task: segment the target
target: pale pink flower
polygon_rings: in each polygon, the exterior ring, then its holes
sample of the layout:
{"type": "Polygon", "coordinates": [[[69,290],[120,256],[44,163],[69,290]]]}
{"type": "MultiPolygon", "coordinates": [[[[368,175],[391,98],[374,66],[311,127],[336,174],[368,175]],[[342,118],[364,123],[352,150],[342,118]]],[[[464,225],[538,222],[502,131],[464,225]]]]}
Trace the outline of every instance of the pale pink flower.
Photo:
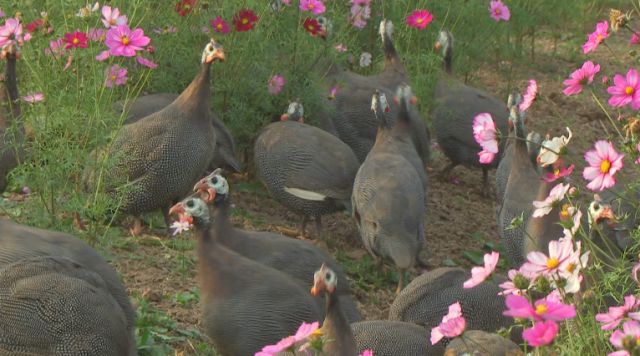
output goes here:
{"type": "Polygon", "coordinates": [[[65,44],[64,40],[62,38],[55,40],[51,40],[48,49],[45,49],[45,54],[50,55],[57,56],[61,56],[65,51],[65,47],[64,49],[65,44]]]}
{"type": "Polygon", "coordinates": [[[508,273],[508,280],[498,285],[504,290],[497,295],[507,295],[511,294],[520,295],[524,295],[528,289],[530,285],[532,278],[525,273],[519,271],[512,268],[508,273]],[[527,285],[526,288],[516,285],[519,283],[525,283],[526,281],[527,285]]]}
{"type": "Polygon", "coordinates": [[[174,230],[173,232],[173,236],[180,234],[186,231],[188,231],[193,227],[192,223],[187,220],[179,220],[181,221],[177,221],[173,222],[170,228],[174,230]]]}
{"type": "Polygon", "coordinates": [[[101,52],[94,58],[98,61],[103,61],[109,58],[110,56],[109,52],[110,51],[106,50],[101,52]]]}
{"type": "Polygon", "coordinates": [[[100,28],[91,28],[88,33],[89,40],[96,42],[103,42],[106,38],[106,36],[107,30],[100,28]]]}
{"type": "Polygon", "coordinates": [[[632,278],[637,284],[640,284],[638,273],[640,270],[640,263],[636,263],[633,267],[631,272],[632,278]]]}
{"type": "Polygon", "coordinates": [[[366,26],[367,22],[371,15],[370,0],[352,0],[351,2],[350,21],[354,27],[359,28],[363,28],[366,26]]]}
{"type": "Polygon", "coordinates": [[[6,15],[2,10],[1,8],[0,11],[0,18],[2,18],[6,16],[6,15]]]}
{"type": "Polygon", "coordinates": [[[596,74],[600,71],[600,64],[595,64],[591,61],[587,61],[583,63],[582,67],[576,70],[570,74],[570,78],[563,81],[565,88],[563,92],[566,96],[578,94],[583,90],[583,86],[592,83],[596,74]]]}
{"type": "Polygon", "coordinates": [[[508,22],[510,18],[510,11],[508,7],[500,0],[491,0],[489,9],[491,16],[495,21],[499,21],[503,20],[508,22]]]}
{"type": "Polygon", "coordinates": [[[558,203],[563,200],[566,194],[570,188],[570,184],[559,183],[551,190],[548,196],[544,201],[533,201],[533,205],[536,209],[534,211],[532,215],[535,218],[541,217],[547,215],[554,207],[558,206],[558,203]]]}
{"type": "Polygon", "coordinates": [[[124,15],[121,16],[118,8],[111,8],[111,6],[105,5],[101,10],[103,17],[102,21],[105,27],[109,28],[121,25],[126,25],[128,20],[126,16],[124,15]]]}
{"type": "Polygon", "coordinates": [[[473,122],[473,128],[474,138],[483,150],[478,153],[480,163],[487,164],[492,162],[498,152],[497,129],[490,113],[482,113],[475,116],[473,122]]]}
{"type": "MultiPolygon", "coordinates": [[[[638,340],[640,340],[640,323],[633,321],[628,321],[623,324],[623,330],[616,330],[611,336],[609,340],[616,348],[620,349],[624,349],[626,344],[637,345],[638,340]]],[[[609,356],[613,355],[617,356],[624,355],[632,355],[626,350],[621,350],[621,351],[610,353],[609,356]]]]}
{"type": "Polygon", "coordinates": [[[35,103],[40,102],[44,100],[44,94],[41,92],[37,92],[35,93],[30,93],[24,96],[22,96],[22,100],[28,103],[35,103]]]}
{"type": "Polygon", "coordinates": [[[615,85],[608,87],[607,91],[611,96],[608,102],[611,106],[620,107],[630,104],[632,109],[636,110],[640,109],[640,82],[637,71],[631,67],[624,78],[621,74],[615,74],[613,81],[615,85]]]}
{"type": "Polygon", "coordinates": [[[590,165],[583,170],[583,177],[591,182],[586,187],[592,190],[597,190],[601,191],[605,189],[613,187],[616,183],[614,176],[616,172],[623,168],[623,161],[624,155],[617,152],[611,142],[600,140],[595,143],[595,149],[585,153],[585,159],[590,165]]]}
{"type": "Polygon", "coordinates": [[[268,82],[268,90],[270,94],[275,95],[279,94],[282,90],[285,84],[285,80],[283,76],[279,75],[276,74],[271,77],[268,82]]]}
{"type": "Polygon", "coordinates": [[[433,15],[427,10],[414,10],[410,15],[406,17],[406,22],[408,26],[422,30],[424,30],[427,26],[427,25],[433,21],[433,15]]]}
{"type": "Polygon", "coordinates": [[[337,44],[333,47],[337,50],[336,51],[343,53],[341,52],[346,52],[348,48],[344,44],[340,43],[338,44],[337,44]]]}
{"type": "Polygon", "coordinates": [[[532,104],[535,100],[537,95],[538,85],[537,87],[537,82],[535,80],[531,79],[530,81],[529,79],[529,84],[523,96],[523,99],[519,106],[519,110],[523,112],[527,110],[532,104]]]}
{"type": "Polygon", "coordinates": [[[24,41],[28,41],[30,38],[30,33],[28,37],[23,35],[23,30],[22,25],[18,19],[12,18],[8,18],[3,26],[0,26],[0,49],[10,45],[22,45],[24,41]]]}
{"type": "Polygon", "coordinates": [[[532,306],[527,298],[522,296],[512,294],[507,296],[505,301],[508,309],[502,314],[516,318],[524,318],[531,319],[535,321],[549,320],[556,321],[560,321],[575,317],[576,313],[575,307],[572,305],[563,304],[553,293],[542,299],[537,300],[532,306]]]}
{"type": "Polygon", "coordinates": [[[564,269],[569,262],[573,252],[573,244],[571,240],[567,239],[555,240],[550,241],[548,246],[549,256],[539,251],[532,251],[527,254],[527,261],[521,266],[520,271],[533,275],[547,275],[564,269]]]}
{"type": "Polygon", "coordinates": [[[115,86],[124,85],[127,80],[127,69],[123,68],[118,65],[114,65],[108,69],[106,74],[105,87],[112,88],[115,84],[115,86]]]}
{"type": "Polygon", "coordinates": [[[542,141],[540,150],[537,159],[538,164],[543,167],[556,163],[556,162],[561,156],[565,154],[565,148],[568,144],[572,138],[572,134],[571,130],[567,126],[568,137],[563,135],[559,137],[555,137],[551,139],[547,136],[547,139],[542,141]]]}
{"type": "Polygon", "coordinates": [[[472,288],[482,283],[487,277],[491,275],[495,269],[497,265],[499,258],[499,253],[494,251],[491,252],[484,255],[484,267],[473,267],[471,271],[472,277],[468,280],[463,283],[463,288],[472,288]]]}
{"type": "Polygon", "coordinates": [[[536,347],[546,345],[552,343],[556,336],[559,330],[557,323],[551,320],[534,323],[533,327],[525,329],[522,334],[524,340],[531,346],[536,347]]]}
{"type": "Polygon", "coordinates": [[[305,340],[317,331],[319,327],[319,323],[317,322],[309,323],[303,322],[297,331],[295,335],[286,337],[284,338],[274,345],[268,345],[264,347],[261,351],[255,354],[255,356],[266,356],[275,355],[281,352],[285,351],[293,346],[298,342],[305,340]]]}
{"type": "Polygon", "coordinates": [[[366,350],[365,350],[358,356],[374,356],[374,354],[372,350],[368,349],[366,350]]]}
{"type": "Polygon", "coordinates": [[[609,36],[608,31],[609,26],[607,21],[597,23],[595,31],[588,36],[587,42],[584,43],[582,47],[584,54],[588,53],[596,49],[600,43],[601,43],[609,36]]]}
{"type": "Polygon", "coordinates": [[[154,69],[158,67],[158,64],[146,58],[141,56],[137,56],[136,59],[137,62],[142,65],[151,69],[154,69]]]}
{"type": "Polygon", "coordinates": [[[624,302],[622,306],[616,306],[608,308],[608,312],[604,313],[598,313],[595,318],[599,322],[603,324],[601,327],[602,330],[610,330],[614,329],[622,322],[624,318],[629,317],[631,313],[637,310],[640,305],[640,301],[632,294],[624,297],[624,302]]]}
{"type": "Polygon", "coordinates": [[[544,181],[550,183],[555,181],[561,178],[569,175],[573,172],[575,168],[575,167],[574,163],[569,166],[565,167],[559,166],[555,168],[552,172],[548,172],[543,175],[542,178],[544,181]]]}
{"type": "Polygon", "coordinates": [[[444,316],[439,326],[432,328],[430,340],[432,345],[434,345],[440,341],[443,337],[453,338],[458,336],[463,333],[466,325],[466,321],[462,315],[461,303],[457,302],[449,306],[449,310],[448,314],[444,316]]]}
{"type": "MultiPolygon", "coordinates": [[[[639,151],[640,153],[640,143],[639,142],[636,148],[638,152],[639,151]]],[[[640,164],[640,156],[635,162],[636,164],[640,164]]]]}
{"type": "Polygon", "coordinates": [[[105,43],[109,49],[110,54],[114,56],[121,56],[130,57],[135,56],[137,51],[142,50],[144,46],[149,45],[150,39],[145,36],[143,30],[139,28],[132,30],[126,25],[119,25],[109,29],[105,43]]]}
{"type": "Polygon", "coordinates": [[[640,43],[640,37],[635,33],[633,33],[629,41],[629,45],[635,45],[639,43],[640,43]]]}
{"type": "Polygon", "coordinates": [[[326,9],[324,3],[320,0],[300,0],[299,8],[303,11],[309,11],[316,15],[319,15],[325,12],[326,9]]]}

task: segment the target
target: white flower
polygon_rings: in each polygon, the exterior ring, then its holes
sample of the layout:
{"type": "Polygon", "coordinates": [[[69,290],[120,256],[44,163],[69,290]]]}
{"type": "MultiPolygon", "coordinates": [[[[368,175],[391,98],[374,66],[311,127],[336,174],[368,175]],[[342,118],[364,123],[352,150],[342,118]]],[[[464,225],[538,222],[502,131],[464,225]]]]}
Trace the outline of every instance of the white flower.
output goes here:
{"type": "Polygon", "coordinates": [[[571,206],[567,208],[567,213],[572,219],[572,224],[573,224],[570,229],[564,228],[563,227],[563,232],[564,236],[569,238],[573,238],[573,237],[579,228],[581,223],[582,213],[580,210],[572,206],[571,206]]]}
{"type": "Polygon", "coordinates": [[[192,225],[189,221],[185,220],[184,221],[180,220],[182,221],[175,221],[170,227],[170,228],[174,229],[173,236],[189,230],[192,226],[192,225]]]}
{"type": "Polygon", "coordinates": [[[553,188],[550,192],[548,197],[543,201],[533,201],[533,205],[536,209],[534,211],[532,215],[535,218],[544,216],[548,214],[553,208],[557,203],[564,199],[566,194],[570,188],[570,184],[566,184],[560,183],[553,188]]]}
{"type": "Polygon", "coordinates": [[[80,8],[76,16],[82,18],[90,16],[93,12],[97,11],[100,7],[99,2],[96,2],[93,6],[90,4],[85,5],[84,7],[80,8]]]}
{"type": "Polygon", "coordinates": [[[572,131],[567,127],[566,129],[569,135],[568,137],[563,136],[557,137],[550,139],[548,138],[541,143],[541,148],[537,160],[540,166],[545,167],[554,163],[559,159],[559,154],[561,154],[565,146],[567,146],[572,137],[572,131]]]}
{"type": "Polygon", "coordinates": [[[372,60],[372,55],[368,52],[363,52],[361,55],[359,64],[360,64],[361,67],[366,67],[370,65],[372,60]]]}

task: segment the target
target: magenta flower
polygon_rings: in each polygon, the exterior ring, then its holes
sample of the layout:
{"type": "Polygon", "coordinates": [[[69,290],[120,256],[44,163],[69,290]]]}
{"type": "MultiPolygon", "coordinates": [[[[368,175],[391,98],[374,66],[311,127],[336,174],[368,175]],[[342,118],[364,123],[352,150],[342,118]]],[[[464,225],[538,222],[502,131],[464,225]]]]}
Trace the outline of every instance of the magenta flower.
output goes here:
{"type": "Polygon", "coordinates": [[[141,56],[137,56],[136,59],[136,60],[138,63],[151,69],[154,69],[158,67],[158,64],[146,58],[141,56]]]}
{"type": "Polygon", "coordinates": [[[550,344],[556,336],[559,330],[559,328],[556,322],[549,320],[548,321],[536,322],[532,328],[528,328],[523,331],[522,335],[525,341],[531,346],[536,347],[550,344]]]}
{"type": "Polygon", "coordinates": [[[150,39],[144,35],[144,33],[142,29],[131,30],[127,25],[119,25],[109,29],[105,43],[109,49],[109,55],[131,57],[136,55],[136,51],[141,50],[150,43],[150,39]]]}
{"type": "Polygon", "coordinates": [[[433,15],[427,10],[414,10],[410,15],[406,17],[406,22],[408,26],[422,30],[424,30],[427,26],[427,25],[433,21],[433,15]]]}
{"type": "Polygon", "coordinates": [[[473,123],[473,130],[475,141],[481,146],[482,151],[478,152],[479,162],[483,164],[487,164],[492,162],[498,152],[497,129],[490,113],[482,113],[475,116],[473,123]]]}
{"type": "Polygon", "coordinates": [[[611,142],[600,140],[595,143],[595,149],[585,153],[585,159],[590,165],[583,170],[583,177],[587,180],[591,181],[586,187],[592,190],[599,191],[613,187],[616,183],[614,176],[623,166],[623,159],[624,155],[617,152],[614,148],[611,142]]]}
{"type": "Polygon", "coordinates": [[[325,12],[326,9],[324,3],[320,0],[300,0],[299,9],[302,11],[309,11],[316,15],[319,15],[325,12]]]}
{"type": "Polygon", "coordinates": [[[543,253],[538,251],[532,251],[527,254],[527,261],[521,266],[520,271],[533,276],[548,275],[565,269],[567,264],[572,262],[573,248],[573,242],[569,239],[563,239],[561,240],[554,240],[550,241],[548,246],[549,256],[547,256],[543,253]]]}
{"type": "Polygon", "coordinates": [[[88,48],[88,38],[86,34],[79,31],[71,33],[66,33],[64,36],[64,41],[66,44],[65,49],[78,48],[88,48]]]}
{"type": "Polygon", "coordinates": [[[31,93],[24,96],[22,96],[22,100],[28,103],[32,103],[31,104],[43,101],[44,99],[44,94],[41,92],[37,92],[35,93],[31,93]]]}
{"type": "Polygon", "coordinates": [[[230,32],[229,26],[227,23],[222,17],[219,16],[209,22],[214,31],[218,33],[226,34],[230,32]]]}
{"type": "Polygon", "coordinates": [[[121,25],[126,25],[128,20],[126,16],[124,15],[121,16],[118,8],[113,9],[108,5],[103,6],[101,11],[103,16],[102,23],[108,28],[115,27],[121,25]]]}
{"type": "Polygon", "coordinates": [[[615,75],[613,80],[615,84],[607,89],[607,92],[612,95],[608,102],[613,106],[619,107],[631,104],[632,109],[636,110],[640,109],[640,84],[637,71],[632,68],[626,73],[626,78],[619,74],[615,75]]]}
{"type": "Polygon", "coordinates": [[[612,345],[619,349],[624,349],[624,350],[608,354],[617,356],[624,355],[631,355],[626,348],[630,345],[638,347],[637,346],[640,339],[640,323],[633,321],[628,321],[623,324],[623,330],[617,330],[613,333],[609,339],[612,345]]]}
{"type": "Polygon", "coordinates": [[[270,94],[275,95],[279,94],[282,90],[285,83],[285,79],[281,76],[276,74],[271,77],[268,82],[268,90],[270,94]]]}
{"type": "Polygon", "coordinates": [[[554,187],[544,201],[533,201],[532,205],[536,208],[532,215],[535,218],[544,216],[551,212],[553,208],[559,205],[559,202],[563,200],[566,194],[570,188],[570,184],[564,184],[560,183],[554,187]]]}
{"type": "Polygon", "coordinates": [[[640,305],[640,301],[635,296],[631,294],[624,297],[624,302],[622,306],[609,307],[607,313],[598,313],[595,318],[599,322],[603,324],[601,327],[602,330],[611,330],[616,328],[624,318],[629,316],[629,312],[630,313],[638,309],[640,305]]]}
{"type": "Polygon", "coordinates": [[[117,86],[126,84],[127,79],[127,69],[123,68],[118,65],[114,65],[108,69],[106,73],[106,77],[105,84],[106,87],[111,88],[115,85],[117,86]]]}
{"type": "Polygon", "coordinates": [[[601,42],[609,36],[608,31],[609,26],[607,21],[603,21],[598,23],[594,32],[589,34],[587,42],[584,43],[582,47],[585,54],[590,52],[596,49],[601,42]]]}
{"type": "Polygon", "coordinates": [[[372,350],[368,349],[364,350],[359,356],[374,356],[374,354],[372,350]]]}
{"type": "Polygon", "coordinates": [[[30,34],[22,35],[23,32],[22,25],[18,19],[12,18],[8,18],[3,26],[0,26],[0,49],[10,45],[22,45],[24,41],[28,41],[30,38],[30,34]]]}
{"type": "Polygon", "coordinates": [[[566,96],[577,94],[581,92],[584,85],[590,84],[594,81],[594,77],[600,70],[600,64],[593,65],[595,64],[591,61],[586,61],[579,70],[578,69],[571,73],[570,78],[562,82],[566,86],[563,92],[566,96]]]}
{"type": "Polygon", "coordinates": [[[640,43],[640,37],[635,33],[633,33],[629,41],[629,45],[635,45],[639,43],[640,43]]]}
{"type": "Polygon", "coordinates": [[[468,280],[463,283],[463,288],[472,288],[482,283],[495,269],[497,265],[499,258],[499,253],[492,251],[493,252],[484,255],[484,267],[473,267],[471,271],[472,277],[468,280]]]}
{"type": "MultiPolygon", "coordinates": [[[[573,172],[575,168],[575,164],[571,164],[571,165],[564,167],[560,166],[560,165],[555,168],[554,168],[553,172],[548,172],[543,175],[542,178],[544,181],[550,183],[555,181],[561,178],[569,175],[573,172]]],[[[555,163],[560,162],[559,160],[555,163]]]]}
{"type": "Polygon", "coordinates": [[[444,316],[439,326],[432,328],[430,340],[432,345],[434,345],[440,341],[443,337],[453,338],[458,336],[463,333],[466,325],[466,321],[462,315],[461,304],[457,302],[449,306],[449,310],[448,314],[444,316]]]}
{"type": "Polygon", "coordinates": [[[529,302],[528,299],[522,296],[512,294],[506,296],[506,304],[508,309],[502,314],[516,318],[522,318],[531,319],[535,321],[551,320],[552,321],[560,321],[575,317],[576,311],[574,306],[561,303],[552,293],[548,296],[535,302],[533,307],[529,302]]]}
{"type": "Polygon", "coordinates": [[[510,17],[510,11],[508,7],[500,0],[491,0],[489,9],[491,16],[494,20],[498,22],[502,20],[509,21],[510,17]]]}
{"type": "Polygon", "coordinates": [[[523,100],[520,104],[519,106],[519,110],[523,112],[527,110],[532,104],[535,100],[537,95],[537,88],[538,90],[537,84],[535,80],[531,79],[530,81],[529,79],[529,84],[523,96],[523,100]]]}

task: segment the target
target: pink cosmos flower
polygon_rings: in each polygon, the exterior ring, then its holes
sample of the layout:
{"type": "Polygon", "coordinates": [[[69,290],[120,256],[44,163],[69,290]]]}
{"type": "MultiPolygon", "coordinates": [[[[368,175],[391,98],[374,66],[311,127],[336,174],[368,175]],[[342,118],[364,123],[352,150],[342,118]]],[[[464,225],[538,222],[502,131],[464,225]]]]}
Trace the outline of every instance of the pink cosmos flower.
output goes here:
{"type": "Polygon", "coordinates": [[[408,26],[422,30],[424,30],[427,26],[427,25],[433,21],[433,15],[427,10],[414,10],[410,15],[406,17],[406,22],[408,26]]]}
{"type": "Polygon", "coordinates": [[[6,21],[4,26],[0,26],[0,49],[10,45],[22,45],[24,41],[28,41],[30,38],[30,34],[22,35],[23,32],[22,25],[18,19],[12,18],[8,18],[6,21]]]}
{"type": "Polygon", "coordinates": [[[358,356],[374,356],[374,354],[372,350],[368,349],[366,350],[365,350],[358,356]]]}
{"type": "Polygon", "coordinates": [[[102,23],[108,28],[115,27],[121,25],[126,25],[128,20],[126,16],[124,15],[121,16],[118,8],[113,9],[108,5],[103,6],[101,11],[103,16],[102,23]]]}
{"type": "Polygon", "coordinates": [[[118,65],[114,65],[108,69],[106,74],[105,87],[111,88],[115,85],[117,86],[126,84],[127,78],[127,69],[123,68],[118,65]]]}
{"type": "Polygon", "coordinates": [[[58,56],[62,55],[65,51],[64,47],[64,43],[63,39],[59,39],[50,41],[49,49],[45,49],[45,54],[49,55],[58,56]]]}
{"type": "Polygon", "coordinates": [[[280,75],[277,75],[277,74],[272,76],[269,80],[268,85],[268,90],[270,94],[275,95],[279,94],[282,90],[285,83],[285,79],[280,75]]]}
{"type": "Polygon", "coordinates": [[[510,17],[510,11],[508,7],[500,0],[492,0],[490,3],[490,8],[489,8],[491,16],[497,22],[502,20],[509,21],[510,17]]]}
{"type": "Polygon", "coordinates": [[[348,47],[341,43],[337,44],[334,47],[336,50],[337,51],[342,53],[347,51],[348,47]]]}
{"type": "Polygon", "coordinates": [[[570,188],[570,184],[566,184],[560,183],[554,187],[544,201],[533,201],[533,205],[536,209],[534,211],[532,215],[535,218],[541,217],[547,215],[553,208],[557,206],[559,202],[563,200],[566,194],[570,188]]]}
{"type": "Polygon", "coordinates": [[[536,322],[532,328],[528,328],[523,331],[522,335],[525,341],[531,346],[536,347],[550,344],[556,336],[559,330],[557,323],[551,320],[547,320],[549,321],[536,322]]]}
{"type": "Polygon", "coordinates": [[[629,312],[630,313],[636,310],[640,307],[640,301],[635,296],[631,294],[624,297],[624,302],[622,306],[609,307],[607,313],[600,313],[596,315],[595,319],[599,322],[603,324],[601,327],[602,330],[611,330],[616,328],[624,318],[629,316],[629,312]]]}
{"type": "Polygon", "coordinates": [[[335,86],[330,89],[328,99],[332,100],[335,99],[338,91],[338,87],[335,87],[335,86]]]}
{"type": "Polygon", "coordinates": [[[537,83],[535,80],[531,79],[530,81],[529,79],[529,84],[523,96],[523,100],[520,104],[519,106],[519,110],[523,112],[527,110],[532,104],[535,100],[537,95],[537,89],[538,91],[537,83]]]}
{"type": "Polygon", "coordinates": [[[64,41],[66,44],[65,49],[78,48],[87,48],[88,46],[87,41],[88,43],[88,37],[84,32],[76,31],[72,33],[66,33],[64,36],[64,41]]]}
{"type": "Polygon", "coordinates": [[[582,49],[585,54],[590,52],[596,49],[601,42],[609,36],[608,31],[609,26],[607,21],[603,21],[598,23],[594,32],[589,35],[587,41],[583,44],[582,49]]]}
{"type": "Polygon", "coordinates": [[[444,316],[439,326],[432,328],[430,340],[432,345],[434,345],[440,341],[443,337],[453,338],[458,336],[463,333],[466,325],[466,321],[462,315],[461,303],[457,302],[449,306],[449,310],[448,314],[444,316]]]}
{"type": "MultiPolygon", "coordinates": [[[[611,336],[609,340],[611,344],[615,346],[619,349],[624,349],[626,345],[637,345],[637,341],[640,340],[640,323],[633,321],[628,321],[623,324],[623,330],[616,330],[611,336]]],[[[623,350],[612,353],[610,353],[609,356],[613,355],[617,356],[626,355],[632,355],[626,350],[623,350]]]]}
{"type": "Polygon", "coordinates": [[[363,28],[366,26],[367,22],[371,15],[370,0],[351,0],[350,21],[354,27],[359,28],[363,28]]]}
{"type": "Polygon", "coordinates": [[[146,58],[141,56],[137,56],[136,59],[137,62],[142,65],[151,69],[154,69],[158,67],[158,64],[146,58]]]}
{"type": "Polygon", "coordinates": [[[630,68],[626,75],[626,78],[619,74],[615,74],[613,81],[615,82],[613,86],[608,87],[607,92],[612,95],[608,102],[611,106],[621,107],[631,103],[632,109],[636,110],[640,109],[640,83],[636,69],[630,68]]]}
{"type": "Polygon", "coordinates": [[[537,321],[549,320],[554,321],[560,321],[575,317],[576,311],[574,305],[567,305],[560,302],[555,295],[551,294],[545,298],[537,300],[532,307],[527,298],[522,296],[512,294],[507,296],[505,301],[508,309],[502,314],[516,318],[525,318],[537,321]]]}
{"type": "Polygon", "coordinates": [[[473,267],[471,271],[472,277],[468,280],[463,283],[463,288],[472,288],[482,283],[495,269],[497,265],[499,258],[499,253],[493,251],[484,255],[484,267],[473,267]]]}
{"type": "Polygon", "coordinates": [[[482,150],[478,154],[480,163],[485,164],[491,163],[498,152],[497,132],[495,124],[490,113],[482,113],[475,116],[473,123],[473,127],[474,137],[477,143],[481,146],[482,150]]]}
{"type": "Polygon", "coordinates": [[[106,50],[101,52],[94,58],[98,61],[103,61],[109,58],[110,56],[109,52],[110,51],[106,50]]]}
{"type": "Polygon", "coordinates": [[[639,43],[640,43],[640,37],[635,33],[633,33],[629,41],[629,45],[635,45],[639,43]]]}
{"type": "Polygon", "coordinates": [[[230,32],[229,26],[225,20],[220,16],[219,16],[209,22],[214,31],[218,33],[226,34],[230,32]]]}
{"type": "Polygon", "coordinates": [[[105,43],[109,49],[109,53],[114,56],[121,56],[130,57],[135,56],[137,50],[141,50],[150,43],[149,37],[144,36],[143,30],[139,28],[132,30],[126,25],[119,25],[109,29],[105,43]]]}
{"type": "Polygon", "coordinates": [[[90,28],[88,34],[89,40],[96,42],[102,42],[106,39],[106,35],[107,31],[105,29],[99,28],[90,28]]]}
{"type": "MultiPolygon", "coordinates": [[[[563,167],[560,165],[555,166],[558,168],[554,168],[553,172],[548,172],[543,175],[542,179],[546,182],[550,183],[556,181],[556,180],[569,175],[574,171],[575,166],[576,165],[572,164],[571,165],[566,167],[563,167]]],[[[559,162],[561,161],[556,161],[559,162]]]]}
{"type": "Polygon", "coordinates": [[[565,88],[563,92],[566,96],[578,94],[583,90],[583,86],[592,83],[596,74],[600,71],[600,64],[595,64],[591,61],[586,61],[580,68],[571,73],[570,78],[563,81],[565,88]]]}
{"type": "Polygon", "coordinates": [[[638,273],[640,270],[640,263],[636,263],[633,267],[631,272],[632,278],[637,284],[640,284],[638,273]]]}
{"type": "Polygon", "coordinates": [[[527,254],[527,261],[521,266],[520,271],[526,273],[537,276],[540,275],[548,275],[559,271],[565,269],[567,263],[569,263],[573,252],[573,244],[571,240],[567,239],[555,240],[550,241],[548,246],[549,256],[547,256],[543,253],[538,251],[532,251],[527,254]]]}
{"type": "Polygon", "coordinates": [[[583,177],[591,182],[586,187],[594,191],[598,190],[601,191],[605,189],[613,187],[616,183],[614,176],[623,166],[623,159],[624,155],[617,152],[614,148],[611,142],[600,140],[595,143],[595,149],[585,153],[585,159],[590,165],[583,170],[583,177]]]}
{"type": "Polygon", "coordinates": [[[320,0],[300,0],[299,9],[302,11],[309,11],[316,15],[319,15],[325,12],[326,9],[324,3],[320,0]]]}
{"type": "Polygon", "coordinates": [[[32,103],[31,104],[43,101],[44,99],[44,94],[41,92],[38,92],[34,93],[30,93],[24,96],[22,96],[22,100],[28,103],[32,103]]]}
{"type": "Polygon", "coordinates": [[[2,9],[0,9],[0,18],[2,18],[6,16],[4,12],[3,13],[2,9]]]}
{"type": "Polygon", "coordinates": [[[298,342],[305,340],[317,331],[319,327],[319,322],[307,323],[303,322],[297,331],[295,335],[286,337],[274,345],[268,345],[263,348],[260,352],[256,353],[255,356],[268,356],[275,355],[281,352],[285,351],[290,348],[298,342]]]}
{"type": "Polygon", "coordinates": [[[528,289],[530,285],[532,278],[525,273],[514,269],[511,269],[508,273],[508,280],[498,285],[504,290],[498,293],[498,295],[507,295],[511,294],[520,295],[524,295],[528,289]],[[526,281],[526,288],[524,285],[520,286],[518,284],[524,284],[526,281]]]}
{"type": "Polygon", "coordinates": [[[172,234],[174,236],[190,230],[192,226],[192,223],[187,220],[180,220],[178,221],[174,221],[170,227],[170,228],[174,230],[172,234]]]}
{"type": "Polygon", "coordinates": [[[582,212],[578,209],[572,206],[569,206],[565,209],[564,206],[560,214],[560,220],[567,225],[570,221],[571,224],[569,228],[563,227],[563,233],[565,237],[573,238],[573,237],[577,231],[581,224],[582,212]]]}

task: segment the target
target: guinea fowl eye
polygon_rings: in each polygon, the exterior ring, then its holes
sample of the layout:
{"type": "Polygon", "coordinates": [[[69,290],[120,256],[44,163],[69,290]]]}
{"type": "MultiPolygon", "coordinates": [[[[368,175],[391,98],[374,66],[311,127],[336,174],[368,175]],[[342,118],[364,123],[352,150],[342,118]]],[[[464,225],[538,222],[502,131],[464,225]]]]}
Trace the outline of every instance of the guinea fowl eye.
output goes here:
{"type": "Polygon", "coordinates": [[[214,176],[211,180],[212,184],[216,185],[218,182],[218,177],[214,176]]]}
{"type": "Polygon", "coordinates": [[[188,202],[187,200],[186,206],[189,208],[193,208],[194,206],[195,205],[193,200],[189,200],[188,202]]]}
{"type": "Polygon", "coordinates": [[[594,203],[593,207],[595,210],[599,210],[600,208],[600,207],[598,203],[594,203]]]}
{"type": "Polygon", "coordinates": [[[330,272],[327,272],[325,276],[326,281],[327,280],[331,280],[332,275],[331,274],[330,272]]]}

